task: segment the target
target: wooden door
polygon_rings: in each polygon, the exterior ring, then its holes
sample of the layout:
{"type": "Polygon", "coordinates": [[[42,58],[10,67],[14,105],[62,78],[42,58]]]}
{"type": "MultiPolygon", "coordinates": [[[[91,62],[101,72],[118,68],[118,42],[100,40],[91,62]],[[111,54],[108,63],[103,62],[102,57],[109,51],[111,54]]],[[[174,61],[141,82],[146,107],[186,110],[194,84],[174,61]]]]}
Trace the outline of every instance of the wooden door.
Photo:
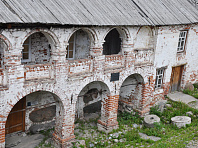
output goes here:
{"type": "Polygon", "coordinates": [[[184,66],[184,65],[180,66],[174,67],[172,69],[171,79],[170,83],[171,89],[170,87],[170,92],[179,91],[180,90],[180,86],[181,82],[182,74],[184,66]]]}
{"type": "Polygon", "coordinates": [[[25,114],[26,102],[26,98],[21,99],[15,106],[14,106],[9,115],[7,119],[5,130],[6,130],[6,134],[7,134],[19,131],[25,131],[25,114]]]}

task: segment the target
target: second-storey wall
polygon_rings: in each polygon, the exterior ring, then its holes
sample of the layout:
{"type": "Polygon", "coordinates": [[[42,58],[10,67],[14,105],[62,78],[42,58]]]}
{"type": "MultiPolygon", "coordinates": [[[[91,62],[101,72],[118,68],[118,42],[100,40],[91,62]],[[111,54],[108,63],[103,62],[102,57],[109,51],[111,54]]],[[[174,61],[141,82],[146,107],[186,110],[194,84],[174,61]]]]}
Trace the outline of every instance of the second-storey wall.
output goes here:
{"type": "MultiPolygon", "coordinates": [[[[160,27],[152,29],[148,27],[93,27],[87,28],[83,27],[75,28],[53,28],[49,29],[43,28],[33,29],[29,28],[25,29],[6,29],[2,31],[2,34],[10,43],[8,50],[3,60],[6,66],[4,71],[8,71],[7,75],[8,83],[0,97],[5,104],[1,109],[1,115],[7,118],[11,107],[5,108],[12,103],[12,108],[17,102],[17,98],[18,100],[27,95],[22,95],[21,89],[31,92],[43,90],[60,95],[60,101],[64,106],[65,114],[56,111],[56,116],[65,115],[66,119],[63,120],[70,130],[64,130],[60,133],[62,127],[61,123],[56,124],[56,132],[66,138],[73,135],[72,130],[74,122],[74,117],[76,110],[83,114],[83,109],[86,105],[85,103],[75,110],[78,102],[78,98],[83,97],[89,90],[94,89],[88,84],[96,84],[94,88],[98,90],[98,95],[90,104],[102,100],[101,115],[100,125],[105,126],[111,123],[116,126],[118,102],[119,98],[129,104],[131,103],[133,108],[143,114],[148,113],[149,109],[156,101],[164,98],[169,89],[172,66],[185,65],[182,86],[187,82],[197,82],[197,62],[195,61],[197,54],[197,25],[192,25],[189,30],[185,53],[177,53],[177,47],[179,35],[179,30],[187,26],[160,27]],[[40,45],[35,47],[49,47],[47,41],[51,44],[51,53],[47,64],[34,64],[36,65],[21,64],[21,52],[23,48],[23,43],[29,35],[40,32],[44,33],[46,38],[43,46],[39,40],[35,39],[40,45]],[[70,36],[80,28],[88,34],[90,43],[89,52],[90,57],[86,59],[74,60],[66,60],[66,50],[70,36]],[[122,40],[121,49],[122,53],[118,55],[101,55],[105,37],[110,30],[117,28],[122,40]],[[165,67],[165,69],[162,88],[155,90],[155,85],[156,69],[165,67]],[[100,95],[101,84],[107,88],[102,92],[105,96],[100,95]],[[134,74],[143,80],[138,82],[137,79],[130,79],[134,74]],[[126,92],[124,87],[128,88],[126,92]],[[104,92],[108,89],[108,93],[104,92]],[[16,97],[14,101],[11,100],[16,97]]],[[[39,102],[51,102],[49,97],[45,97],[39,102]]],[[[30,126],[32,123],[28,121],[27,125],[30,126]]],[[[83,47],[85,42],[79,44],[83,47]]]]}

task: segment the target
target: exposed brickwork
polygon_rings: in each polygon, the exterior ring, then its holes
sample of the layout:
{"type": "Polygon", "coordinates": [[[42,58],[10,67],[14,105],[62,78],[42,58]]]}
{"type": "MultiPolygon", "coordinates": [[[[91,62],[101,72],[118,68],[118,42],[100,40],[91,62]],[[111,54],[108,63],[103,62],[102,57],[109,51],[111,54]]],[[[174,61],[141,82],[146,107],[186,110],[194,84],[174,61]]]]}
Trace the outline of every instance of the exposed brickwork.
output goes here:
{"type": "MultiPolygon", "coordinates": [[[[143,115],[149,112],[149,108],[157,101],[164,98],[169,91],[172,67],[179,65],[185,65],[182,77],[181,88],[188,82],[195,83],[198,79],[197,60],[197,47],[198,33],[197,35],[198,25],[179,25],[177,26],[164,26],[152,29],[149,27],[116,27],[122,39],[121,52],[116,55],[102,55],[105,36],[115,27],[89,27],[55,28],[51,27],[50,29],[42,28],[33,29],[29,28],[17,29],[3,29],[0,35],[0,37],[5,43],[7,48],[2,50],[4,55],[2,60],[3,65],[0,70],[0,127],[0,147],[5,147],[5,124],[10,111],[19,100],[28,95],[38,91],[50,93],[56,104],[56,111],[54,140],[56,147],[67,147],[73,138],[75,138],[74,131],[74,123],[76,111],[83,111],[83,107],[78,106],[80,97],[90,90],[94,88],[99,91],[97,99],[90,100],[87,105],[101,100],[101,117],[98,123],[98,129],[108,132],[118,127],[117,116],[118,100],[128,104],[132,104],[133,108],[143,115]],[[78,51],[78,57],[87,59],[74,60],[66,61],[66,49],[69,39],[75,31],[81,29],[89,35],[84,38],[90,37],[85,45],[89,48],[89,53],[86,49],[86,54],[81,55],[78,51]],[[32,56],[34,60],[30,63],[21,63],[23,44],[26,39],[32,35],[33,49],[32,56]],[[189,28],[188,39],[184,53],[177,53],[177,47],[179,35],[179,31],[185,28],[189,28]],[[161,89],[154,89],[156,73],[155,68],[166,67],[163,80],[163,84],[161,89]],[[119,80],[111,82],[111,73],[120,73],[119,80]],[[132,84],[127,91],[123,91],[122,86],[132,84]],[[130,76],[135,76],[132,80],[130,76]],[[89,47],[87,43],[90,43],[89,47]]],[[[26,131],[30,125],[26,119],[26,131]]]]}

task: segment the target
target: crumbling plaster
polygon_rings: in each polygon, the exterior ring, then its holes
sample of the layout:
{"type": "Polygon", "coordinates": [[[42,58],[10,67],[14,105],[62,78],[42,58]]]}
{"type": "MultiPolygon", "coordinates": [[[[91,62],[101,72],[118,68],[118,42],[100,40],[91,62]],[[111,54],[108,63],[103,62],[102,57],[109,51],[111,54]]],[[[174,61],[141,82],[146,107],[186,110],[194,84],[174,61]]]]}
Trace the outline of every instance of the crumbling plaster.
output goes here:
{"type": "Polygon", "coordinates": [[[156,68],[167,66],[164,78],[164,83],[167,88],[170,81],[172,66],[176,66],[182,64],[186,64],[185,70],[184,84],[188,81],[195,82],[197,79],[198,66],[196,61],[197,57],[197,25],[189,26],[166,26],[150,28],[151,27],[116,27],[118,31],[122,40],[122,55],[112,55],[107,59],[102,53],[104,39],[108,32],[115,28],[115,27],[91,27],[53,28],[47,29],[43,28],[33,29],[28,28],[24,29],[4,29],[0,36],[8,45],[8,50],[3,59],[6,66],[4,70],[7,74],[7,83],[0,92],[1,99],[0,102],[0,126],[0,132],[4,135],[0,140],[0,147],[4,147],[5,141],[5,124],[8,114],[16,103],[25,96],[36,91],[47,91],[57,96],[58,104],[60,107],[60,112],[56,112],[56,123],[54,137],[55,144],[59,147],[66,142],[74,138],[74,123],[76,108],[76,103],[79,95],[82,94],[83,88],[94,82],[98,85],[98,82],[103,83],[109,89],[109,93],[102,97],[103,103],[101,111],[102,116],[99,122],[99,129],[109,131],[117,127],[117,111],[120,92],[121,87],[126,79],[133,74],[139,74],[142,78],[141,96],[139,96],[139,103],[134,107],[142,114],[147,113],[152,105],[159,99],[163,99],[165,88],[159,90],[154,90],[154,86],[156,73],[156,68]],[[32,65],[36,67],[30,68],[25,65],[21,64],[21,52],[23,48],[23,42],[32,34],[38,32],[42,32],[48,40],[52,47],[51,56],[48,65],[41,64],[32,65]],[[73,62],[66,60],[66,49],[69,39],[73,33],[81,28],[88,34],[90,41],[90,58],[73,62]],[[188,34],[188,39],[185,52],[181,55],[177,53],[177,47],[179,35],[179,29],[190,28],[188,34]],[[120,72],[119,81],[110,82],[111,77],[111,73],[116,73],[120,72]],[[33,76],[37,74],[36,78],[27,79],[24,75],[28,74],[33,76]],[[142,50],[134,52],[135,47],[142,50]],[[152,50],[148,51],[149,48],[155,48],[152,50]],[[146,60],[149,55],[150,61],[146,60]],[[139,57],[139,64],[136,63],[139,57]]]}

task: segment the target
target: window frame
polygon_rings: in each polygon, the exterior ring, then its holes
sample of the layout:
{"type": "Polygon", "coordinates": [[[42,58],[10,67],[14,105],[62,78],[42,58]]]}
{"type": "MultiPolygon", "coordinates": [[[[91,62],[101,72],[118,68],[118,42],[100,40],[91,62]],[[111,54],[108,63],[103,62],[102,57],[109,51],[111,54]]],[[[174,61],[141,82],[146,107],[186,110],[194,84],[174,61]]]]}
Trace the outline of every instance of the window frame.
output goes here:
{"type": "Polygon", "coordinates": [[[74,60],[75,58],[75,52],[76,38],[76,32],[73,34],[72,35],[69,40],[68,43],[67,49],[66,47],[67,53],[66,58],[68,60],[74,60]],[[73,43],[73,47],[72,50],[73,48],[73,53],[72,58],[68,58],[67,57],[69,57],[69,52],[70,50],[69,49],[70,43],[73,43]],[[74,38],[73,42],[70,42],[70,40],[73,35],[74,37],[74,38]]]}
{"type": "MultiPolygon", "coordinates": [[[[28,59],[23,59],[23,53],[24,47],[22,50],[22,57],[21,61],[24,62],[30,62],[31,60],[31,36],[29,36],[26,40],[28,39],[28,44],[23,43],[23,45],[28,45],[28,59]]],[[[25,41],[24,40],[24,42],[25,42],[25,41]]]]}
{"type": "Polygon", "coordinates": [[[185,50],[187,40],[188,30],[181,30],[179,35],[179,39],[177,49],[178,54],[180,52],[184,52],[185,50]],[[185,36],[182,36],[183,33],[185,33],[185,36]],[[183,46],[182,44],[183,41],[183,46]]]}
{"type": "Polygon", "coordinates": [[[164,76],[165,70],[166,68],[163,67],[161,68],[156,69],[156,74],[155,85],[155,89],[159,89],[163,87],[164,76]],[[158,71],[161,71],[162,69],[162,73],[158,74],[158,71]],[[159,84],[159,79],[161,82],[161,84],[159,84]],[[162,76],[161,77],[161,78],[158,77],[162,76]],[[160,85],[160,86],[159,87],[159,85],[160,85]]]}

